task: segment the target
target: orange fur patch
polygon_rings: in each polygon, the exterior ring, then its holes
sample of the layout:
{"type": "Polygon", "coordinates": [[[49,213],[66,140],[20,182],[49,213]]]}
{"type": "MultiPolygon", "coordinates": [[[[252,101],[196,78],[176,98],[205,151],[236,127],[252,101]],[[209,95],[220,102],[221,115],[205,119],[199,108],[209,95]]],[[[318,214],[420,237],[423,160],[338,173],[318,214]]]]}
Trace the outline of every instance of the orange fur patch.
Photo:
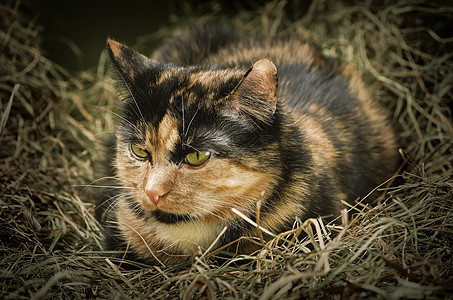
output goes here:
{"type": "Polygon", "coordinates": [[[122,54],[121,44],[116,41],[109,38],[108,37],[107,41],[112,52],[114,56],[115,57],[117,58],[121,56],[122,54]]]}
{"type": "Polygon", "coordinates": [[[155,156],[154,161],[155,164],[165,162],[168,160],[168,156],[169,152],[173,151],[176,143],[180,140],[178,129],[178,121],[170,116],[169,114],[166,114],[161,121],[158,128],[157,137],[157,148],[155,152],[155,156]]]}
{"type": "Polygon", "coordinates": [[[334,164],[337,159],[339,154],[333,144],[326,132],[322,128],[323,124],[320,120],[313,117],[307,116],[301,116],[298,122],[303,129],[308,140],[307,146],[311,153],[314,161],[314,164],[318,166],[329,165],[334,164]]]}

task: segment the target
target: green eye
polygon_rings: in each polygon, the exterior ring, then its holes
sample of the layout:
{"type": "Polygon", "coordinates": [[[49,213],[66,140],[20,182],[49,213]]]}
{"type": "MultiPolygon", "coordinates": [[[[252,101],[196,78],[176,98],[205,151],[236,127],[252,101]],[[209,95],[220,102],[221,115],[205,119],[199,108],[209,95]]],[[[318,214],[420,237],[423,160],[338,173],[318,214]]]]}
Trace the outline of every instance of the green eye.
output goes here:
{"type": "Polygon", "coordinates": [[[147,160],[149,156],[149,152],[142,148],[134,144],[131,144],[130,149],[133,155],[139,160],[147,160]]]}
{"type": "Polygon", "coordinates": [[[209,151],[195,151],[197,152],[193,152],[186,155],[185,159],[185,163],[186,163],[192,166],[200,166],[202,165],[210,158],[211,154],[209,151]]]}

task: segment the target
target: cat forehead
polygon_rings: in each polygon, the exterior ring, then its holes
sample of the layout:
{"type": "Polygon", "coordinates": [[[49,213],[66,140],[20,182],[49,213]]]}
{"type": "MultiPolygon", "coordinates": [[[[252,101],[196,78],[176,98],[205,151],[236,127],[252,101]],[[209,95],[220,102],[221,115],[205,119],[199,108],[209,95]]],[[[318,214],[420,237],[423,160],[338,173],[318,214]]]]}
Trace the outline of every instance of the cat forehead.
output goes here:
{"type": "Polygon", "coordinates": [[[243,70],[229,69],[206,69],[192,68],[171,68],[160,71],[160,75],[155,84],[151,84],[150,88],[161,89],[171,88],[167,91],[172,94],[178,94],[183,91],[190,92],[197,94],[202,94],[209,91],[211,93],[220,92],[233,89],[240,81],[242,79],[244,72],[243,70]]]}
{"type": "Polygon", "coordinates": [[[231,81],[236,82],[242,78],[244,74],[244,70],[228,69],[222,70],[201,70],[190,74],[189,79],[189,86],[196,84],[200,84],[207,87],[211,86],[215,86],[221,84],[225,84],[231,81]]]}
{"type": "Polygon", "coordinates": [[[150,80],[151,76],[146,76],[146,73],[139,77],[134,78],[134,84],[131,85],[131,92],[134,97],[130,97],[123,107],[127,115],[131,116],[132,121],[139,118],[156,126],[168,111],[176,117],[182,117],[183,111],[189,114],[197,110],[201,112],[205,110],[214,111],[218,108],[223,106],[224,102],[227,97],[239,83],[243,77],[243,71],[230,69],[218,70],[169,67],[171,68],[161,69],[155,81],[150,80]]]}
{"type": "MultiPolygon", "coordinates": [[[[190,136],[195,128],[198,133],[200,127],[212,127],[214,122],[223,116],[223,111],[225,99],[228,95],[240,81],[238,74],[242,76],[239,72],[230,72],[226,70],[197,70],[190,72],[181,69],[177,70],[173,69],[161,72],[161,76],[154,85],[143,86],[139,89],[138,84],[132,87],[133,96],[123,104],[123,128],[129,128],[126,132],[129,136],[128,140],[149,141],[156,145],[161,138],[168,139],[166,132],[171,132],[172,136],[171,141],[176,142],[175,136],[190,136]]],[[[205,134],[207,130],[202,130],[205,134]]]]}
{"type": "Polygon", "coordinates": [[[205,107],[206,108],[210,107],[222,102],[234,89],[238,84],[242,78],[244,72],[239,72],[235,70],[202,70],[191,73],[187,77],[187,81],[186,85],[182,86],[179,92],[173,95],[178,99],[184,99],[186,107],[194,106],[198,109],[205,107]]]}

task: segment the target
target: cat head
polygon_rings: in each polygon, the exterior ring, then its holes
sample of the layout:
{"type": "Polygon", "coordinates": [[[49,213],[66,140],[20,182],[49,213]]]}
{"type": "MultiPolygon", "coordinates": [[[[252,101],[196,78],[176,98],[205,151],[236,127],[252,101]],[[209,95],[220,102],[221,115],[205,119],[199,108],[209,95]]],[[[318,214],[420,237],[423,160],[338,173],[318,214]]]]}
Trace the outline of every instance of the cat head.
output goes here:
{"type": "Polygon", "coordinates": [[[231,208],[254,211],[256,203],[264,194],[271,193],[276,181],[274,165],[278,145],[274,138],[277,103],[277,69],[269,59],[261,59],[248,69],[237,68],[229,69],[217,66],[189,67],[180,67],[153,61],[122,44],[109,39],[107,45],[109,57],[109,66],[123,105],[123,112],[116,136],[116,164],[117,176],[127,188],[124,198],[135,208],[139,207],[142,214],[151,214],[162,222],[171,223],[201,218],[214,221],[234,219],[235,215],[231,213],[231,208]]]}

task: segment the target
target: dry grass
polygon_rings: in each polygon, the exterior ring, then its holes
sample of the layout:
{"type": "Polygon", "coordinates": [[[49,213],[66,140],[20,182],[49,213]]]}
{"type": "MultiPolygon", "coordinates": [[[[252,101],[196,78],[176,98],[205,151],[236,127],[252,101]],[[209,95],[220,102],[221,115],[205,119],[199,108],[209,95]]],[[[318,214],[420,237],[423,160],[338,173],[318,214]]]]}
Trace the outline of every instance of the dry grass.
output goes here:
{"type": "MultiPolygon", "coordinates": [[[[219,267],[211,262],[207,253],[190,266],[150,267],[134,271],[126,271],[116,266],[100,248],[100,230],[93,217],[95,188],[84,187],[99,178],[95,172],[103,155],[100,145],[106,133],[113,129],[115,105],[112,89],[101,62],[97,71],[84,72],[75,78],[45,58],[40,52],[38,27],[13,4],[0,5],[0,96],[1,104],[0,127],[0,279],[1,299],[35,298],[170,298],[247,299],[372,297],[377,298],[452,298],[453,290],[453,130],[451,109],[453,80],[452,37],[448,36],[453,7],[443,7],[421,1],[399,1],[388,6],[349,4],[320,0],[306,7],[306,13],[299,13],[305,6],[283,1],[269,3],[251,11],[242,10],[230,21],[247,31],[269,34],[298,33],[322,46],[324,54],[355,65],[362,71],[376,98],[393,112],[395,123],[401,128],[402,154],[407,168],[396,177],[392,187],[384,189],[379,202],[373,207],[358,204],[350,209],[354,214],[349,221],[344,213],[342,227],[333,227],[318,220],[299,221],[294,231],[282,233],[252,256],[236,259],[249,261],[238,265],[231,262],[219,267]],[[295,236],[298,231],[306,231],[310,238],[299,242],[295,236]],[[276,247],[277,239],[286,241],[276,247]],[[314,250],[307,250],[309,243],[314,250]]],[[[218,4],[210,4],[208,13],[187,9],[173,19],[175,24],[204,23],[215,18],[226,20],[218,4]],[[204,14],[194,22],[194,16],[204,14]]],[[[143,45],[168,34],[167,29],[138,40],[143,45]]]]}

